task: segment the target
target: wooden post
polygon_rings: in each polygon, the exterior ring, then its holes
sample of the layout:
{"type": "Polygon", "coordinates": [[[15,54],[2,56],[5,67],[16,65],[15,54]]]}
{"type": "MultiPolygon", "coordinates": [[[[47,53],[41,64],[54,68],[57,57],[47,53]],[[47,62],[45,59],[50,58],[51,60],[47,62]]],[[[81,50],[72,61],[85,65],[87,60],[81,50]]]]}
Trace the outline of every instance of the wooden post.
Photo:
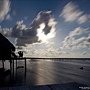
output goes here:
{"type": "Polygon", "coordinates": [[[25,78],[26,76],[26,64],[27,66],[26,61],[26,57],[25,60],[25,78]]]}
{"type": "Polygon", "coordinates": [[[17,78],[17,58],[16,60],[16,80],[17,78]]]}
{"type": "Polygon", "coordinates": [[[16,60],[16,70],[17,68],[17,58],[16,60]]]}
{"type": "Polygon", "coordinates": [[[12,62],[10,58],[10,72],[11,70],[10,77],[10,81],[12,78],[12,62]]]}
{"type": "Polygon", "coordinates": [[[13,78],[14,76],[14,59],[12,60],[13,62],[13,78]]]}
{"type": "Polygon", "coordinates": [[[12,72],[12,62],[10,58],[10,69],[12,72]]]}
{"type": "Polygon", "coordinates": [[[4,68],[4,60],[2,60],[3,70],[4,68]]]}

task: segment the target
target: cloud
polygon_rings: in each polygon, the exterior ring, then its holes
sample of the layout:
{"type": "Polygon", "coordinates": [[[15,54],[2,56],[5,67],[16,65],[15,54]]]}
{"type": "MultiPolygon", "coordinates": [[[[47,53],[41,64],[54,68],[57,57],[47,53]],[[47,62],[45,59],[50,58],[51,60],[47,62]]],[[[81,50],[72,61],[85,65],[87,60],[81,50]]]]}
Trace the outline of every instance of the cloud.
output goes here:
{"type": "Polygon", "coordinates": [[[8,20],[12,20],[11,16],[9,15],[11,14],[7,14],[5,19],[8,20]]]}
{"type": "Polygon", "coordinates": [[[89,16],[87,15],[83,15],[78,18],[78,22],[81,24],[87,22],[89,18],[89,16]]]}
{"type": "Polygon", "coordinates": [[[22,33],[23,29],[25,31],[27,29],[25,23],[24,25],[23,20],[19,21],[17,21],[15,26],[12,28],[2,28],[0,25],[0,34],[1,32],[4,36],[9,37],[11,37],[14,38],[12,37],[17,38],[22,37],[22,35],[23,31],[22,33]]]}
{"type": "Polygon", "coordinates": [[[5,36],[7,36],[5,37],[11,36],[12,28],[2,28],[0,25],[0,33],[1,33],[5,36]]]}
{"type": "Polygon", "coordinates": [[[0,0],[0,21],[3,21],[10,10],[10,1],[8,0],[0,0]]]}
{"type": "Polygon", "coordinates": [[[84,29],[80,27],[77,27],[77,28],[69,33],[69,36],[72,37],[77,36],[84,33],[88,33],[88,29],[84,29]]]}
{"type": "Polygon", "coordinates": [[[61,12],[61,16],[63,16],[63,17],[67,23],[69,21],[73,21],[78,20],[76,19],[80,17],[80,15],[84,12],[81,12],[78,8],[77,10],[78,7],[71,2],[69,2],[66,6],[65,4],[65,8],[64,6],[62,13],[61,12]]]}
{"type": "Polygon", "coordinates": [[[27,26],[23,23],[23,19],[22,21],[18,21],[15,26],[14,26],[12,30],[12,35],[11,33],[12,37],[18,38],[17,39],[17,45],[20,46],[26,46],[24,45],[29,44],[35,43],[39,42],[37,43],[47,41],[47,38],[51,39],[51,38],[55,37],[56,22],[55,19],[52,14],[51,11],[41,11],[33,21],[30,25],[29,27],[25,27],[27,26]],[[45,38],[41,39],[41,35],[43,35],[44,37],[45,38]],[[41,26],[43,23],[44,27],[42,28],[41,26]],[[40,35],[39,33],[41,32],[43,34],[40,35]]]}
{"type": "Polygon", "coordinates": [[[35,43],[27,45],[25,45],[27,46],[22,48],[22,49],[24,53],[25,56],[28,57],[32,56],[33,57],[49,57],[56,58],[54,57],[58,58],[56,57],[62,57],[64,54],[64,56],[68,54],[66,51],[61,51],[57,48],[54,47],[54,42],[52,43],[53,42],[49,43],[35,43]]]}
{"type": "Polygon", "coordinates": [[[16,29],[22,30],[26,30],[27,29],[25,23],[24,25],[23,20],[19,21],[17,21],[16,24],[16,29]]]}
{"type": "Polygon", "coordinates": [[[61,16],[64,18],[65,22],[70,22],[75,21],[79,23],[80,24],[84,23],[88,21],[89,18],[90,20],[89,15],[85,14],[84,13],[84,12],[79,9],[78,5],[74,4],[73,2],[69,2],[69,3],[65,5],[60,15],[61,16]]]}
{"type": "Polygon", "coordinates": [[[90,45],[90,31],[87,27],[87,29],[79,27],[76,28],[76,29],[70,32],[68,36],[66,36],[63,42],[62,48],[64,49],[64,48],[68,49],[69,47],[69,49],[74,48],[83,48],[88,47],[89,49],[90,45]]]}
{"type": "Polygon", "coordinates": [[[47,28],[47,26],[44,23],[40,24],[40,28],[37,29],[37,36],[38,36],[38,41],[42,41],[42,42],[48,42],[49,39],[54,38],[56,33],[55,31],[56,29],[55,26],[57,23],[54,18],[51,18],[48,23],[48,26],[49,28],[47,28]],[[45,29],[47,29],[45,30],[45,29]],[[46,28],[45,28],[46,27],[46,28]]]}

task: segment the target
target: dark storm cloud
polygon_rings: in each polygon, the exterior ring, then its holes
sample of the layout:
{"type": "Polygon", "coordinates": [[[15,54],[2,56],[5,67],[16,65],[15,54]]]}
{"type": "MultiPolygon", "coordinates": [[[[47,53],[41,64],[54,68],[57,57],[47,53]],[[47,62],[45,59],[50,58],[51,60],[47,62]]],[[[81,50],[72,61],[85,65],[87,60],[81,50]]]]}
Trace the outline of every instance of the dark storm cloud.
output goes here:
{"type": "Polygon", "coordinates": [[[24,25],[23,21],[20,21],[16,23],[15,27],[13,27],[11,36],[17,38],[17,45],[20,46],[25,46],[26,44],[30,44],[38,42],[40,42],[38,39],[37,33],[37,29],[40,28],[40,24],[44,23],[45,24],[45,28],[43,30],[44,34],[48,35],[46,34],[50,33],[51,29],[53,26],[48,25],[48,24],[51,18],[52,20],[53,17],[51,13],[51,11],[41,11],[33,21],[30,25],[28,29],[26,26],[27,25],[24,25]]]}

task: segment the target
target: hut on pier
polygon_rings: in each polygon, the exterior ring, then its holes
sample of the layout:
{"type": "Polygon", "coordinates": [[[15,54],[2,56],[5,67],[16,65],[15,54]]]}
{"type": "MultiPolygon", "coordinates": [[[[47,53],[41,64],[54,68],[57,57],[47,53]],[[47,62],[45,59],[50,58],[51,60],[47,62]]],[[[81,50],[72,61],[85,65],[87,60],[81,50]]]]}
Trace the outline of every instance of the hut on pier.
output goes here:
{"type": "Polygon", "coordinates": [[[5,60],[11,58],[11,54],[15,52],[15,48],[13,44],[5,37],[0,33],[0,60],[5,60]]]}

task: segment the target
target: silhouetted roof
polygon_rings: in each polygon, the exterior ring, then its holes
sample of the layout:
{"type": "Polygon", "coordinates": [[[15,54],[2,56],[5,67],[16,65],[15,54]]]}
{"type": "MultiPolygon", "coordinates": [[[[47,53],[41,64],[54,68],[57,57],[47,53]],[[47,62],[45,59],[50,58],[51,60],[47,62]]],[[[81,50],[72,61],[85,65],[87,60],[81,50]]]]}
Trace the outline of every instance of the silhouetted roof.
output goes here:
{"type": "Polygon", "coordinates": [[[6,38],[0,33],[0,59],[3,58],[9,58],[11,55],[11,51],[15,51],[15,48],[13,44],[6,38]]]}

